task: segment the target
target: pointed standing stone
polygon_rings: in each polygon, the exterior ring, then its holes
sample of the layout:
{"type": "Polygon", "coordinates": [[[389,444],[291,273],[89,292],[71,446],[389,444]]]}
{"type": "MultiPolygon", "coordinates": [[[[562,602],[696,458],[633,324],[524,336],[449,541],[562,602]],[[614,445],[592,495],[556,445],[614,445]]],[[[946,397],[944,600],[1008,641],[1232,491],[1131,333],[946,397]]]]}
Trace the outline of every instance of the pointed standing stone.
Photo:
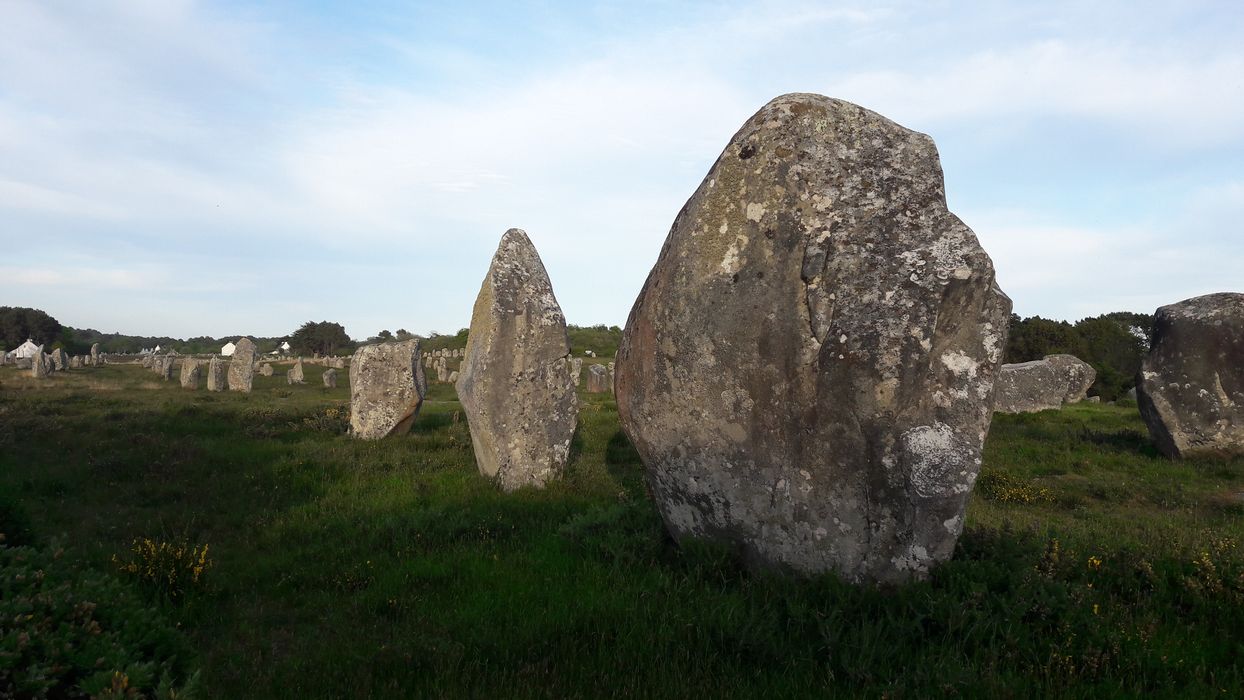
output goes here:
{"type": "Polygon", "coordinates": [[[408,432],[416,418],[427,390],[418,339],[393,343],[385,343],[363,346],[356,351],[350,362],[351,416],[352,435],[364,439],[377,439],[408,432]]]}
{"type": "Polygon", "coordinates": [[[971,230],[947,209],[939,156],[931,139],[853,104],[817,95],[791,93],[771,101],[741,127],[677,217],[628,319],[617,359],[617,400],[621,424],[644,461],[661,515],[675,538],[707,538],[738,548],[752,564],[812,574],[831,570],[854,582],[896,582],[922,577],[954,552],[990,423],[993,383],[1005,344],[1010,301],[996,286],[993,265],[971,230]]]}
{"type": "Polygon", "coordinates": [[[290,384],[305,384],[305,376],[302,359],[300,356],[296,361],[294,365],[287,374],[287,378],[290,384]]]}
{"type": "Polygon", "coordinates": [[[40,346],[38,350],[31,356],[31,377],[38,379],[46,378],[51,370],[50,362],[40,346]]]}
{"type": "Polygon", "coordinates": [[[455,385],[470,427],[475,455],[481,473],[496,480],[504,491],[526,486],[541,487],[564,471],[577,421],[578,403],[570,373],[569,348],[565,320],[542,262],[525,232],[512,228],[504,234],[475,302],[465,355],[455,385]]]}
{"type": "Polygon", "coordinates": [[[246,393],[251,393],[256,359],[256,347],[253,341],[246,336],[237,341],[234,352],[229,363],[228,372],[228,388],[232,391],[238,391],[246,393]]]}

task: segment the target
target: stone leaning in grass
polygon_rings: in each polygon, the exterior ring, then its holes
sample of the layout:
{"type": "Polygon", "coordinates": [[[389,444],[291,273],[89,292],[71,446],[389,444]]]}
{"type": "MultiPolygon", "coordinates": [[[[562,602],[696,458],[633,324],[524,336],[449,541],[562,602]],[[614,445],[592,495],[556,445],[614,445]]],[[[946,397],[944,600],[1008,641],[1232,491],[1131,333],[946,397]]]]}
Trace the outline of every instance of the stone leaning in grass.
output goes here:
{"type": "Polygon", "coordinates": [[[952,556],[992,415],[993,383],[1005,344],[1010,301],[996,285],[993,264],[970,229],[947,209],[939,156],[931,139],[854,104],[817,95],[791,94],[772,100],[741,127],[678,216],[628,319],[617,359],[615,388],[622,426],[643,459],[661,515],[675,538],[707,538],[736,548],[754,565],[812,574],[831,570],[853,582],[896,582],[925,577],[934,565],[952,556]]]}
{"type": "Polygon", "coordinates": [[[474,306],[466,349],[456,382],[457,393],[469,424],[477,465],[482,474],[495,480],[502,489],[510,491],[526,486],[541,487],[561,475],[569,458],[570,444],[577,424],[578,403],[569,363],[570,351],[565,319],[539,255],[524,231],[512,228],[504,234],[482,284],[474,306]]]}
{"type": "Polygon", "coordinates": [[[1217,293],[1194,298],[1159,308],[1155,314],[1152,347],[1144,360],[1137,381],[1137,399],[1141,414],[1157,447],[1166,456],[1176,458],[1199,455],[1244,455],[1244,293],[1217,293]]]}
{"type": "Polygon", "coordinates": [[[369,345],[359,347],[350,361],[351,419],[351,431],[354,436],[364,439],[377,439],[408,432],[417,416],[427,390],[418,340],[409,340],[404,342],[369,345]]]}

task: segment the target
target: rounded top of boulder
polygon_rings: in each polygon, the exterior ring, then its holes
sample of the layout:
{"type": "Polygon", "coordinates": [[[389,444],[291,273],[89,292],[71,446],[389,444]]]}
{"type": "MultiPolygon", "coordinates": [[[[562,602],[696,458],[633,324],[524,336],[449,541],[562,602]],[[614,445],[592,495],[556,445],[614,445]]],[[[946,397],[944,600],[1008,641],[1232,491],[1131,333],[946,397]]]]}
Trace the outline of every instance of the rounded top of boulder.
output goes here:
{"type": "Polygon", "coordinates": [[[1244,293],[1228,292],[1218,292],[1191,298],[1161,307],[1157,311],[1157,315],[1168,316],[1177,316],[1187,318],[1199,318],[1220,316],[1225,314],[1235,317],[1244,316],[1244,293]]]}

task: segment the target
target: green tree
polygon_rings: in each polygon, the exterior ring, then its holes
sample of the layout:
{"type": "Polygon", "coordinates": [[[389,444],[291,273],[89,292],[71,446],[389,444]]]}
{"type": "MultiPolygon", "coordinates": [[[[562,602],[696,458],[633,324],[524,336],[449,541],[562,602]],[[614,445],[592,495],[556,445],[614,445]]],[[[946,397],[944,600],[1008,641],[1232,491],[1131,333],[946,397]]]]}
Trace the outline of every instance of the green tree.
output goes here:
{"type": "Polygon", "coordinates": [[[0,345],[9,350],[17,347],[29,339],[35,343],[50,346],[56,342],[63,342],[61,325],[57,320],[41,310],[23,307],[6,307],[0,307],[0,345]]]}
{"type": "Polygon", "coordinates": [[[347,349],[353,345],[342,324],[325,321],[317,322],[308,321],[289,337],[289,341],[295,352],[309,354],[334,355],[338,350],[347,349]]]}

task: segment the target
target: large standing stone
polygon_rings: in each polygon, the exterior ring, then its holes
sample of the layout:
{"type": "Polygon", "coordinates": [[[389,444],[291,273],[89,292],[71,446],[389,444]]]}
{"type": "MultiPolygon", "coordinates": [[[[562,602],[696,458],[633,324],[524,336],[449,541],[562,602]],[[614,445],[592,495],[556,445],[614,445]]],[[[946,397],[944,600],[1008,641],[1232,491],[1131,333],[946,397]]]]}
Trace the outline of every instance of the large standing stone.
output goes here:
{"type": "Polygon", "coordinates": [[[187,357],[183,359],[179,376],[181,387],[186,389],[197,390],[199,386],[202,371],[200,361],[192,358],[187,357]]]}
{"type": "Polygon", "coordinates": [[[322,378],[323,385],[328,388],[337,388],[337,370],[334,368],[330,368],[323,373],[322,378]]]}
{"type": "Polygon", "coordinates": [[[100,353],[100,343],[93,343],[90,349],[90,366],[98,366],[100,353]]]}
{"type": "Polygon", "coordinates": [[[363,439],[375,439],[408,432],[416,418],[427,389],[418,339],[399,342],[370,345],[359,347],[350,362],[351,416],[352,434],[363,439]]]}
{"type": "Polygon", "coordinates": [[[616,386],[621,423],[647,467],[651,487],[666,525],[677,538],[707,538],[738,547],[752,563],[810,573],[832,570],[851,581],[895,582],[925,576],[931,566],[952,556],[992,415],[993,383],[1006,339],[1010,300],[996,287],[992,263],[969,228],[947,210],[938,154],[932,140],[851,103],[816,95],[792,94],[771,101],[742,126],[678,216],[630,315],[617,360],[616,386]]]}
{"type": "Polygon", "coordinates": [[[170,381],[173,377],[174,363],[174,358],[170,356],[162,356],[158,362],[158,366],[157,373],[160,378],[166,381],[170,381]]]}
{"type": "Polygon", "coordinates": [[[248,393],[252,390],[253,379],[256,357],[256,347],[253,341],[246,336],[237,341],[234,352],[231,358],[228,369],[228,388],[232,391],[238,391],[248,393]]]}
{"type": "Polygon", "coordinates": [[[53,368],[57,371],[64,371],[69,369],[69,357],[62,347],[52,350],[51,357],[52,355],[53,368]]]}
{"type": "Polygon", "coordinates": [[[586,392],[591,393],[605,393],[610,391],[607,369],[604,366],[597,364],[591,364],[588,369],[586,392]]]}
{"type": "Polygon", "coordinates": [[[572,380],[577,388],[581,380],[581,375],[583,364],[582,358],[576,357],[571,357],[571,372],[572,380]]]}
{"type": "Polygon", "coordinates": [[[1087,391],[1095,381],[1096,372],[1090,365],[1069,354],[1048,355],[1041,360],[1002,365],[996,383],[994,408],[995,412],[1012,413],[1033,412],[1059,408],[1065,404],[1079,402],[1085,399],[1087,391]]]}
{"type": "Polygon", "coordinates": [[[69,369],[80,369],[84,367],[83,358],[84,357],[76,355],[69,358],[68,365],[69,369]]]}
{"type": "Polygon", "coordinates": [[[1159,308],[1155,315],[1151,348],[1143,363],[1138,379],[1137,399],[1141,414],[1156,445],[1163,454],[1173,458],[1201,455],[1244,455],[1244,293],[1218,293],[1193,298],[1159,308]]]}
{"type": "Polygon", "coordinates": [[[305,375],[302,358],[299,357],[292,368],[287,373],[287,378],[290,384],[305,384],[305,375]]]}
{"type": "Polygon", "coordinates": [[[31,377],[38,379],[46,378],[52,370],[50,361],[43,351],[41,345],[38,350],[31,356],[31,377]]]}
{"type": "Polygon", "coordinates": [[[475,302],[465,354],[455,385],[469,424],[477,463],[482,474],[495,480],[507,492],[525,486],[541,487],[562,473],[569,458],[571,440],[576,429],[578,405],[570,370],[570,351],[565,320],[539,255],[524,231],[512,228],[503,235],[475,302]]]}
{"type": "Polygon", "coordinates": [[[150,369],[152,367],[154,360],[154,356],[149,354],[142,357],[141,362],[142,367],[150,369]]]}
{"type": "Polygon", "coordinates": [[[206,387],[208,391],[215,392],[224,391],[227,389],[226,366],[220,357],[213,355],[208,364],[207,372],[206,387]]]}

